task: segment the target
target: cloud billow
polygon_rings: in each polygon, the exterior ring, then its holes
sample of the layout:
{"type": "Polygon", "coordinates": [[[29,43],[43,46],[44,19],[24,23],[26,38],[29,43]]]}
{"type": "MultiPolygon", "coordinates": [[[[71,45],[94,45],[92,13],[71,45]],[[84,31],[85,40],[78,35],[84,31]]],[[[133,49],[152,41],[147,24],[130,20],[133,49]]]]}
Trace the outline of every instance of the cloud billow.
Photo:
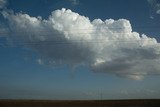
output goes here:
{"type": "Polygon", "coordinates": [[[160,66],[159,68],[160,60],[160,45],[155,38],[151,38],[145,35],[141,35],[137,32],[133,32],[130,22],[128,20],[124,19],[115,20],[111,19],[107,19],[103,22],[101,19],[97,19],[90,21],[88,17],[82,16],[77,13],[70,11],[72,10],[62,8],[61,10],[57,10],[53,11],[51,15],[47,19],[43,19],[40,17],[32,17],[27,14],[17,13],[18,14],[11,13],[4,11],[3,14],[4,18],[8,20],[9,27],[11,34],[7,37],[14,43],[18,45],[22,45],[38,52],[41,56],[41,63],[44,62],[47,64],[55,65],[61,65],[65,64],[70,65],[74,67],[82,65],[88,66],[92,71],[100,73],[105,73],[114,74],[120,76],[139,80],[148,75],[152,74],[156,74],[160,73],[160,66]]]}

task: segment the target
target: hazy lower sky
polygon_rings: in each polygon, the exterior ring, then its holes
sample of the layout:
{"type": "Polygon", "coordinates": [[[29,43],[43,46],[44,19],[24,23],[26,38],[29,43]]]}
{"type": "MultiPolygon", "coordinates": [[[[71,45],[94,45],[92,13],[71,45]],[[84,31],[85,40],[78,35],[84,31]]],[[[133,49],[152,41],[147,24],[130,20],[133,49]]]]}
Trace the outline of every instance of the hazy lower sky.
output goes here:
{"type": "Polygon", "coordinates": [[[56,99],[60,100],[67,99],[153,99],[160,99],[160,37],[160,0],[0,0],[0,99],[56,99]]]}

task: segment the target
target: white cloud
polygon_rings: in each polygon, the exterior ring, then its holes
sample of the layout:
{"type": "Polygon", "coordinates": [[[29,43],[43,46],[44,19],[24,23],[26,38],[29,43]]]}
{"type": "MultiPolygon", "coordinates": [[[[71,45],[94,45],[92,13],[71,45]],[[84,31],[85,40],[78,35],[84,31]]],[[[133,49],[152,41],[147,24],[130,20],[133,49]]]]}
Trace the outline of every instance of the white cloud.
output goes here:
{"type": "Polygon", "coordinates": [[[3,12],[4,17],[8,20],[10,28],[13,34],[8,37],[13,43],[23,45],[32,49],[38,52],[41,56],[40,64],[42,62],[48,64],[58,65],[65,64],[71,65],[73,67],[80,65],[84,65],[89,67],[93,71],[99,73],[105,73],[114,74],[121,77],[125,77],[133,79],[139,80],[150,74],[155,74],[160,73],[160,45],[155,38],[151,38],[145,35],[141,35],[137,32],[133,32],[129,20],[123,19],[115,20],[111,19],[107,19],[103,22],[101,19],[97,19],[90,21],[87,17],[79,15],[79,14],[63,8],[64,9],[53,11],[47,20],[43,20],[43,19],[39,17],[32,17],[27,14],[18,13],[18,14],[3,12]]]}
{"type": "Polygon", "coordinates": [[[158,0],[147,0],[151,7],[151,8],[150,12],[151,16],[149,16],[153,18],[153,14],[156,13],[156,14],[160,14],[160,3],[158,3],[158,0]]]}
{"type": "Polygon", "coordinates": [[[156,5],[156,13],[159,14],[160,14],[160,4],[158,2],[156,5]]]}
{"type": "Polygon", "coordinates": [[[69,0],[69,2],[73,5],[78,5],[80,3],[79,0],[69,0]]]}
{"type": "Polygon", "coordinates": [[[0,0],[0,9],[5,7],[5,6],[7,2],[7,0],[0,0]]]}
{"type": "Polygon", "coordinates": [[[43,65],[44,64],[42,60],[41,59],[37,59],[37,63],[41,65],[43,65]]]}
{"type": "Polygon", "coordinates": [[[155,12],[158,14],[160,14],[160,9],[155,12]]]}

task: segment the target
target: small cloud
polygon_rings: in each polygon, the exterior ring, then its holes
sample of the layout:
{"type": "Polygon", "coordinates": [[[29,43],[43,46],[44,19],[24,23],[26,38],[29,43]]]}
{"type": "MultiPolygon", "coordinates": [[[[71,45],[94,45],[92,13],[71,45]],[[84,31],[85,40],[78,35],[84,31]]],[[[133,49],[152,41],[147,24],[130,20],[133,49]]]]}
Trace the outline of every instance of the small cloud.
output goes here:
{"type": "Polygon", "coordinates": [[[42,59],[37,59],[38,64],[43,65],[43,63],[42,59]]]}
{"type": "Polygon", "coordinates": [[[154,19],[154,17],[152,16],[150,16],[150,19],[154,19]]]}
{"type": "Polygon", "coordinates": [[[79,5],[80,1],[79,3],[79,0],[69,0],[69,2],[73,5],[79,5]]]}
{"type": "Polygon", "coordinates": [[[160,9],[155,12],[158,14],[160,14],[160,9]]]}
{"type": "MultiPolygon", "coordinates": [[[[160,14],[160,2],[159,4],[158,0],[147,0],[150,5],[150,14],[152,14],[152,17],[153,17],[154,14],[160,14]]],[[[154,18],[152,18],[150,18],[152,19],[154,18]]]]}
{"type": "Polygon", "coordinates": [[[126,90],[121,90],[120,93],[124,95],[128,95],[128,91],[126,90]]]}
{"type": "Polygon", "coordinates": [[[4,8],[7,2],[7,0],[0,0],[0,9],[4,8]]]}
{"type": "Polygon", "coordinates": [[[158,2],[156,5],[156,13],[159,14],[160,14],[160,4],[158,2]]]}

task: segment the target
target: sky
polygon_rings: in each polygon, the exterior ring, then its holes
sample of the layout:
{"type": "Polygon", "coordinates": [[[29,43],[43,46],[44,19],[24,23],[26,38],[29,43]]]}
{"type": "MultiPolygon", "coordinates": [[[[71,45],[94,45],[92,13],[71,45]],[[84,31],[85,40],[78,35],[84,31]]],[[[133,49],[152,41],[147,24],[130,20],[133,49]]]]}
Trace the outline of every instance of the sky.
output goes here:
{"type": "Polygon", "coordinates": [[[0,99],[38,99],[61,100],[85,100],[92,99],[96,100],[107,99],[160,99],[160,37],[160,0],[77,0],[0,0],[0,99]]]}

